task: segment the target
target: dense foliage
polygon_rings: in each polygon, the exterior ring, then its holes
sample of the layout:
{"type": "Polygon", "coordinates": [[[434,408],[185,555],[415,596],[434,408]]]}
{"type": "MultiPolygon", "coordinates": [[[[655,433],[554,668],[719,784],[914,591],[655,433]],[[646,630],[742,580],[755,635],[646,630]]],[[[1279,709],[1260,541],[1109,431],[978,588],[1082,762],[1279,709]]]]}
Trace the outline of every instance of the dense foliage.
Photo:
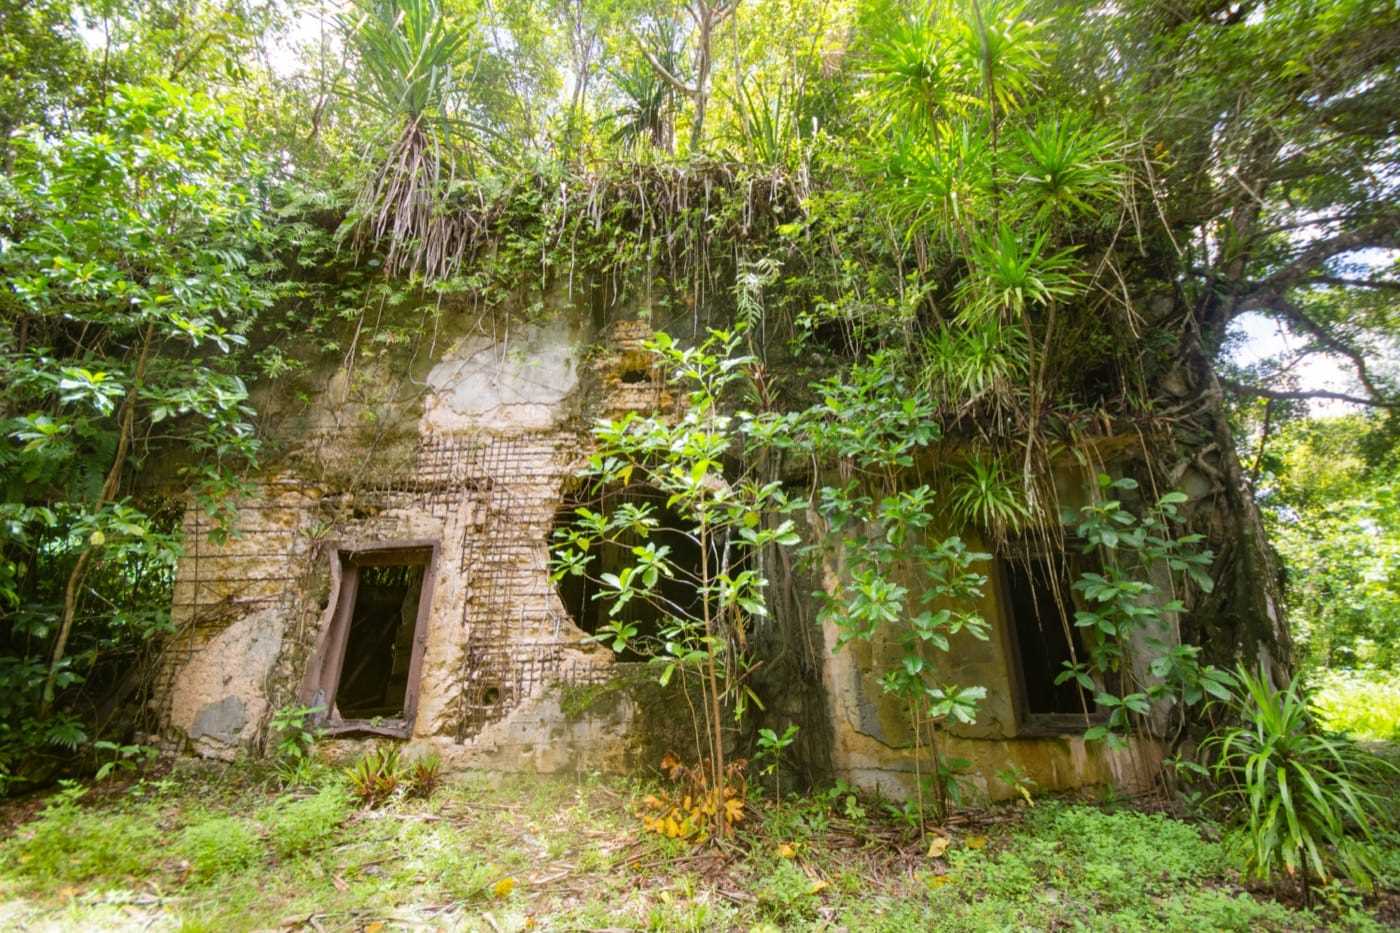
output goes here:
{"type": "MultiPolygon", "coordinates": [[[[798,448],[847,462],[867,485],[827,487],[827,520],[887,524],[887,545],[917,538],[933,499],[995,547],[1013,534],[1067,540],[1050,464],[1073,461],[1098,474],[1100,441],[1137,437],[1137,477],[1164,491],[1191,479],[1202,503],[1168,536],[1148,509],[1128,522],[1154,558],[1183,561],[1174,590],[1186,651],[1168,671],[1183,698],[1217,690],[1209,662],[1264,657],[1278,680],[1290,669],[1276,567],[1253,496],[1260,491],[1285,560],[1308,659],[1381,666],[1393,663],[1393,492],[1358,473],[1345,491],[1306,460],[1334,460],[1353,438],[1290,427],[1251,470],[1240,463],[1224,397],[1286,405],[1316,393],[1294,387],[1284,364],[1239,371],[1223,359],[1232,321],[1262,313],[1350,371],[1354,386],[1329,393],[1383,413],[1366,422],[1373,464],[1392,463],[1397,229],[1397,8],[1381,1],[1078,5],[1002,0],[938,0],[912,8],[879,0],[694,0],[681,4],[628,0],[359,0],[331,18],[300,2],[99,4],[0,2],[0,156],[6,169],[0,189],[0,410],[4,498],[0,505],[0,777],[44,777],[47,753],[89,744],[141,689],[139,660],[168,628],[180,500],[190,490],[217,507],[256,456],[248,384],[276,380],[318,358],[390,355],[420,346],[442,316],[464,307],[543,314],[547,292],[608,305],[641,293],[658,324],[698,341],[706,325],[742,324],[763,406],[809,412],[798,448]],[[841,435],[888,419],[902,444],[958,444],[961,453],[925,485],[879,480],[889,438],[841,435]],[[1293,514],[1326,536],[1321,549],[1289,535],[1293,514]]],[[[834,612],[857,635],[869,611],[905,624],[910,656],[974,621],[888,590],[892,557],[872,543],[857,563],[884,603],[837,594],[834,612]]],[[[976,685],[933,685],[907,667],[888,681],[935,722],[972,714],[976,685]]],[[[958,537],[916,544],[931,590],[968,595],[978,583],[958,537]]],[[[1083,594],[1106,605],[1083,625],[1123,628],[1134,592],[1109,574],[1083,594]]],[[[1125,712],[1113,731],[1147,710],[1146,690],[1121,690],[1125,712]]],[[[1103,516],[1090,546],[1116,551],[1115,517],[1103,516]]],[[[641,438],[616,435],[620,449],[650,456],[641,438]]],[[[757,600],[757,579],[734,590],[734,604],[757,600]]]]}
{"type": "Polygon", "coordinates": [[[1400,506],[1397,464],[1379,419],[1352,415],[1289,421],[1257,444],[1259,494],[1272,536],[1288,567],[1288,590],[1295,632],[1308,663],[1321,668],[1375,668],[1392,671],[1400,660],[1400,506]]]}
{"type": "MultiPolygon", "coordinates": [[[[148,680],[167,636],[186,503],[227,519],[244,478],[277,458],[275,432],[260,436],[253,389],[295,396],[300,370],[424,358],[448,316],[645,308],[660,333],[652,351],[690,396],[684,416],[602,423],[586,483],[656,486],[703,557],[694,601],[645,634],[620,609],[679,574],[646,507],[587,515],[560,536],[556,572],[593,574],[601,546],[626,547],[636,564],[596,574],[613,615],[594,637],[652,659],[657,678],[696,698],[696,761],[666,760],[671,785],[637,804],[661,845],[720,835],[753,849],[733,864],[754,901],[679,918],[691,926],[805,922],[829,899],[853,927],[1088,925],[1086,902],[1113,928],[1314,924],[1227,890],[1230,847],[1259,876],[1293,876],[1341,915],[1356,904],[1334,878],[1394,886],[1385,768],[1316,720],[1390,738],[1400,711],[1396,423],[1400,213],[1400,8],[1388,0],[1065,3],[1032,0],[390,0],[91,3],[80,0],[0,0],[0,791],[35,785],[76,764],[124,777],[144,767],[148,680]],[[956,680],[943,661],[991,627],[975,610],[988,558],[1029,542],[1097,561],[1069,580],[1085,649],[1059,675],[1080,690],[1087,736],[1119,747],[1142,733],[1173,740],[1214,719],[1196,760],[1178,748],[1177,773],[1207,779],[1242,833],[1217,844],[1165,818],[1045,805],[1005,849],[978,835],[919,837],[968,792],[943,737],[977,719],[985,685],[956,680]],[[874,674],[908,714],[920,795],[877,826],[849,787],[765,809],[741,762],[746,738],[778,791],[795,726],[734,727],[762,699],[778,599],[797,581],[788,556],[798,540],[829,582],[819,613],[846,651],[872,647],[874,674]],[[898,898],[869,897],[869,877],[807,855],[837,825],[868,852],[918,855],[898,898]],[[1291,341],[1287,351],[1244,368],[1231,362],[1232,333],[1245,316],[1273,321],[1291,341]],[[1320,358],[1342,369],[1344,383],[1320,392],[1295,376],[1320,358]],[[1067,467],[1100,482],[1070,503],[1053,477],[1067,467]],[[1346,417],[1307,419],[1315,398],[1353,406],[1346,417]]],[[[28,893],[155,873],[222,923],[242,906],[314,896],[359,908],[387,894],[362,880],[363,852],[459,902],[510,903],[525,849],[484,865],[469,854],[499,829],[437,810],[425,821],[347,820],[352,801],[408,812],[437,785],[439,763],[380,746],[337,775],[318,764],[304,707],[276,714],[275,781],[316,791],[175,815],[158,809],[175,783],[143,784],[102,815],[65,789],[0,854],[6,884],[28,893]],[[226,914],[201,898],[215,884],[236,890],[226,914]]],[[[580,796],[529,817],[532,860],[540,832],[577,828],[551,857],[578,845],[599,805],[580,796]]],[[[616,850],[577,851],[578,871],[603,885],[616,850]]],[[[1039,791],[1009,771],[998,778],[1031,806],[1039,791]]]]}
{"type": "Polygon", "coordinates": [[[130,472],[154,450],[186,450],[181,482],[207,497],[227,491],[234,470],[250,462],[256,450],[237,355],[255,318],[272,300],[272,290],[257,267],[265,234],[256,160],[234,119],[210,101],[168,84],[114,88],[99,131],[75,130],[57,141],[37,132],[11,139],[13,166],[0,193],[3,223],[11,238],[0,255],[6,312],[18,323],[3,343],[8,444],[0,452],[6,484],[0,555],[0,599],[7,621],[3,690],[5,715],[0,756],[6,773],[37,744],[77,748],[85,732],[69,715],[53,716],[55,696],[66,687],[71,701],[98,660],[106,667],[168,629],[169,582],[179,547],[172,512],[159,493],[132,499],[130,472]]]}

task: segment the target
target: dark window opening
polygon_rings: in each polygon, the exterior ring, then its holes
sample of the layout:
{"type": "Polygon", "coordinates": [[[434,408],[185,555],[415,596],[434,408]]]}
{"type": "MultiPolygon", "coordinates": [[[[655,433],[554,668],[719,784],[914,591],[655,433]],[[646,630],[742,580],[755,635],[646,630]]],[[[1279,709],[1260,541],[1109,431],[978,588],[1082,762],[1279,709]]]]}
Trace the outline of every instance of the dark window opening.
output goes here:
{"type": "Polygon", "coordinates": [[[1032,716],[1052,716],[1095,712],[1094,700],[1072,679],[1057,685],[1054,681],[1066,670],[1065,663],[1084,662],[1088,656],[1080,629],[1074,626],[1074,611],[1069,573],[1064,562],[1037,555],[1019,555],[1000,561],[1019,661],[1025,712],[1032,716]]]}
{"type": "MultiPolygon", "coordinates": [[[[572,527],[577,519],[575,508],[584,507],[596,513],[611,515],[626,504],[647,508],[657,525],[648,532],[626,531],[615,541],[593,546],[594,555],[584,575],[565,575],[558,583],[558,596],[576,625],[592,636],[616,620],[637,628],[633,643],[656,642],[669,619],[677,617],[695,619],[701,617],[701,597],[698,586],[701,549],[690,533],[693,524],[666,506],[666,495],[653,487],[635,484],[622,489],[610,489],[590,497],[573,497],[556,515],[555,528],[572,527]],[[638,563],[631,548],[649,544],[670,549],[665,559],[674,567],[674,577],[661,576],[649,599],[630,599],[615,615],[611,615],[612,601],[599,596],[607,589],[600,582],[604,573],[615,574],[638,563]]],[[[632,647],[615,655],[619,661],[644,661],[649,654],[632,647]]]]}
{"type": "Polygon", "coordinates": [[[345,719],[403,718],[414,638],[425,568],[423,564],[361,567],[335,702],[340,715],[345,719]]]}
{"type": "Polygon", "coordinates": [[[631,368],[621,371],[618,378],[621,383],[630,385],[645,384],[652,381],[651,375],[649,370],[640,368],[631,368]]]}
{"type": "Polygon", "coordinates": [[[321,722],[330,734],[360,732],[407,738],[411,731],[417,706],[418,680],[433,585],[436,544],[416,541],[337,550],[335,557],[340,575],[329,622],[308,662],[301,695],[305,704],[322,707],[321,722]]]}

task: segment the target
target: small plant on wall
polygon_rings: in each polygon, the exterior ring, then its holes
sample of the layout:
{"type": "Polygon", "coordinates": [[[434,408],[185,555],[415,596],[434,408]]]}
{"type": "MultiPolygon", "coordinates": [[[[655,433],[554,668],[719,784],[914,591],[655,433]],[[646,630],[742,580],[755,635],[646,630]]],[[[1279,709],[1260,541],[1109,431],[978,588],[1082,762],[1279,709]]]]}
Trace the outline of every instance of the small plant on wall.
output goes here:
{"type": "MultiPolygon", "coordinates": [[[[551,566],[554,581],[583,576],[594,586],[592,598],[607,607],[607,617],[589,636],[618,653],[648,660],[664,687],[677,679],[690,710],[704,784],[716,792],[730,785],[725,743],[726,724],[742,718],[757,698],[747,680],[753,664],[748,649],[751,626],[766,616],[763,551],[800,542],[793,522],[781,516],[792,507],[778,482],[760,480],[755,458],[743,455],[758,431],[759,419],[748,411],[725,412],[751,397],[754,358],[739,354],[743,330],[715,331],[699,346],[684,349],[662,332],[646,344],[671,382],[688,389],[681,414],[602,420],[593,429],[596,447],[581,475],[593,492],[641,487],[656,491],[660,499],[628,501],[614,509],[577,508],[573,522],[556,530],[551,566]],[[625,558],[611,569],[600,566],[599,556],[606,547],[625,558]],[[660,622],[648,632],[635,621],[642,605],[660,622]],[[695,558],[689,562],[677,560],[679,543],[695,558]]],[[[721,805],[707,809],[712,835],[730,830],[721,805]]]]}

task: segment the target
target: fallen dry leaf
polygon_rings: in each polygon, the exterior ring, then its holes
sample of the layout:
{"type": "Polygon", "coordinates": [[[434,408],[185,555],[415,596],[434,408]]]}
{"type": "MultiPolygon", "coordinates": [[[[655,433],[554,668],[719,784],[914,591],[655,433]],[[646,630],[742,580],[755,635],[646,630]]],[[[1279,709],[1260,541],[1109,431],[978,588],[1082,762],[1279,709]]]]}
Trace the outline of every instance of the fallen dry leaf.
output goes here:
{"type": "Polygon", "coordinates": [[[936,836],[931,840],[927,854],[928,858],[935,858],[942,857],[948,849],[951,841],[949,837],[945,836],[936,836]]]}
{"type": "Polygon", "coordinates": [[[795,858],[796,852],[795,847],[788,843],[781,843],[776,850],[780,858],[787,859],[795,858]]]}

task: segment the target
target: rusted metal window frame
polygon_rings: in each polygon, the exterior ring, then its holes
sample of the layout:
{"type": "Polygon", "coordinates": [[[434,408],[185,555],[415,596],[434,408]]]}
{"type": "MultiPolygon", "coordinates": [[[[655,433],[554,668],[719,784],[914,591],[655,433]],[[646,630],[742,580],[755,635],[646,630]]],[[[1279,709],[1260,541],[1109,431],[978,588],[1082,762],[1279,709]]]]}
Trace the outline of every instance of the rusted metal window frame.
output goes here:
{"type": "Polygon", "coordinates": [[[427,641],[428,623],[438,567],[440,543],[431,539],[367,543],[338,543],[330,547],[330,599],[323,615],[320,633],[303,678],[300,700],[304,705],[324,707],[314,721],[329,735],[368,734],[405,739],[411,737],[418,705],[422,660],[427,641]],[[358,588],[360,567],[423,565],[424,572],[417,610],[402,718],[378,721],[342,718],[335,704],[358,588]]]}

